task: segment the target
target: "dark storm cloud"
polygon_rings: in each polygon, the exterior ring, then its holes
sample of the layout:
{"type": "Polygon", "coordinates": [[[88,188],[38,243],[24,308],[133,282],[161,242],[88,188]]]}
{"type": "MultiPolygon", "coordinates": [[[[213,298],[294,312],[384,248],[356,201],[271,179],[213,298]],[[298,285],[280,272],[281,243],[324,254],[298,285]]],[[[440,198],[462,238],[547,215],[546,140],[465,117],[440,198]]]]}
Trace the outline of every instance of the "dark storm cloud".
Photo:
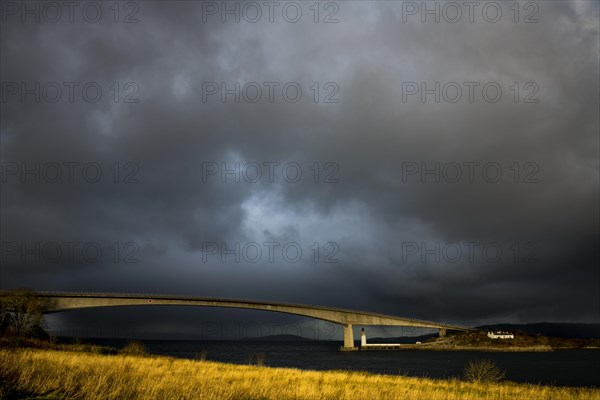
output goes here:
{"type": "Polygon", "coordinates": [[[102,246],[103,258],[91,264],[77,251],[74,259],[56,263],[19,262],[13,255],[2,260],[2,288],[24,285],[46,290],[150,292],[271,299],[347,307],[466,323],[489,320],[598,320],[598,4],[591,2],[539,2],[538,24],[514,23],[507,7],[500,22],[491,24],[479,17],[472,23],[421,23],[417,16],[403,23],[402,3],[339,2],[338,24],[313,24],[308,8],[300,22],[221,23],[217,16],[203,24],[202,3],[182,2],[139,3],[138,23],[28,23],[10,19],[2,25],[2,83],[98,82],[104,95],[96,104],[77,97],[74,102],[21,102],[18,94],[2,103],[2,158],[5,173],[7,163],[96,162],[103,168],[100,182],[23,183],[11,174],[2,183],[2,241],[11,243],[94,242],[102,246]],[[284,260],[235,263],[213,255],[202,261],[207,242],[234,244],[274,242],[299,244],[305,256],[297,263],[284,260]],[[223,104],[216,95],[203,102],[204,83],[280,82],[274,101],[233,103],[231,94],[223,104]],[[436,102],[430,94],[423,104],[417,94],[403,101],[402,82],[450,83],[479,82],[474,101],[436,102]],[[217,175],[205,176],[207,163],[221,164],[279,162],[273,184],[264,175],[258,183],[221,181],[217,175]],[[426,181],[408,170],[460,164],[463,175],[458,183],[426,181]],[[318,81],[323,99],[328,81],[338,85],[337,103],[314,103],[309,86],[318,81]],[[282,100],[280,89],[287,82],[297,82],[304,91],[298,104],[282,100]],[[492,81],[503,87],[502,100],[494,104],[481,98],[481,86],[492,81]],[[297,184],[283,181],[280,166],[296,161],[304,173],[297,184]],[[481,170],[488,162],[501,167],[502,177],[494,184],[481,170]],[[120,179],[135,169],[136,183],[113,183],[114,163],[119,162],[120,179]],[[480,248],[491,243],[503,251],[498,261],[484,258],[480,248]],[[123,104],[128,81],[136,84],[138,103],[123,104]],[[135,242],[137,263],[124,263],[127,242],[135,242]],[[464,253],[455,261],[443,251],[458,246],[464,253]],[[323,246],[334,241],[336,263],[321,262],[334,248],[323,246]],[[438,245],[440,260],[420,253],[438,245]],[[466,243],[477,243],[473,261],[468,258],[466,243]],[[472,183],[464,163],[477,163],[472,183]],[[534,87],[538,103],[522,103],[534,87]],[[319,263],[313,261],[312,243],[319,242],[319,263]],[[114,103],[112,83],[119,82],[119,102],[114,103]],[[519,103],[513,102],[514,82],[519,84],[519,103]],[[323,183],[324,177],[333,170],[336,183],[323,183]],[[313,164],[319,161],[320,176],[315,184],[313,164]],[[118,262],[113,262],[115,242],[119,242],[118,262]]]}

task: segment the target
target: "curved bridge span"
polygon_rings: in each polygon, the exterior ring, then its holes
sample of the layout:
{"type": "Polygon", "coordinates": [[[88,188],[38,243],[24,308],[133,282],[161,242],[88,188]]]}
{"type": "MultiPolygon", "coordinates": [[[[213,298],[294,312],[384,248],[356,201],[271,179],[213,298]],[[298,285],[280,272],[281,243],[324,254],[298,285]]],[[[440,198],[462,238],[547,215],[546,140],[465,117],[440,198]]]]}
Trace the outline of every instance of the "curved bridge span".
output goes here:
{"type": "Polygon", "coordinates": [[[354,349],[353,325],[406,326],[439,329],[440,336],[445,335],[447,330],[466,331],[472,330],[464,327],[383,314],[321,306],[264,301],[233,299],[176,296],[140,294],[84,293],[68,293],[40,292],[36,295],[45,299],[48,304],[44,313],[49,313],[76,309],[97,307],[132,306],[186,306],[219,307],[260,310],[298,315],[323,320],[344,326],[344,350],[354,349]]]}

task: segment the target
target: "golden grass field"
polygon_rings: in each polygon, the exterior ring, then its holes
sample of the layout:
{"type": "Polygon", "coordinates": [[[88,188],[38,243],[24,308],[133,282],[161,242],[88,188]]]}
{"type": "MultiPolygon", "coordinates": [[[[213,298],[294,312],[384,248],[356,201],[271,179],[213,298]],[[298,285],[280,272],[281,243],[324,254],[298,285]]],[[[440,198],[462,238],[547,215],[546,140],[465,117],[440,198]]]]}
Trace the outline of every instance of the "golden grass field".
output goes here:
{"type": "Polygon", "coordinates": [[[371,374],[362,372],[332,371],[324,372],[228,364],[206,361],[186,360],[160,356],[106,355],[80,352],[18,348],[14,349],[0,349],[0,392],[7,393],[8,388],[43,399],[201,399],[227,400],[274,399],[280,400],[303,399],[335,400],[420,399],[429,400],[476,399],[513,400],[517,399],[536,400],[600,399],[600,390],[587,388],[569,388],[510,383],[484,384],[469,383],[457,380],[440,380],[371,374]]]}

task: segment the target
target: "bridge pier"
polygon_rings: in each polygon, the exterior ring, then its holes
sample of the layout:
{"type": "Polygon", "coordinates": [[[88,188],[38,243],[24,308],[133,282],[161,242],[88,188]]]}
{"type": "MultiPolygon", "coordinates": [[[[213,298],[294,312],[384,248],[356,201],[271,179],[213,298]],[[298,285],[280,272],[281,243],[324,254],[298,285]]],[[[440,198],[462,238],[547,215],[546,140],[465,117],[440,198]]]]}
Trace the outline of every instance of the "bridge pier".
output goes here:
{"type": "Polygon", "coordinates": [[[342,348],[340,349],[343,351],[350,351],[359,350],[357,349],[359,348],[355,347],[353,334],[352,324],[347,324],[345,325],[344,326],[344,344],[342,348]]]}
{"type": "Polygon", "coordinates": [[[440,328],[439,331],[439,337],[443,337],[446,336],[447,333],[445,328],[440,328]]]}

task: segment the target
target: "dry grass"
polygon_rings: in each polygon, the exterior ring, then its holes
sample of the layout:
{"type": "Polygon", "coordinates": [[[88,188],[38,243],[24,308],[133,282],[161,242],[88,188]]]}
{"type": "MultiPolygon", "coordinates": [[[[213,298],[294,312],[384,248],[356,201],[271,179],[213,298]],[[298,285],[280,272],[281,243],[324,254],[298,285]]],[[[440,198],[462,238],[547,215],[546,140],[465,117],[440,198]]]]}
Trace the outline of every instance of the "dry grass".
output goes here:
{"type": "Polygon", "coordinates": [[[579,399],[584,400],[600,399],[600,389],[551,387],[504,382],[495,384],[470,383],[454,380],[437,380],[341,371],[322,372],[228,364],[205,361],[176,359],[156,356],[107,355],[36,349],[0,349],[0,386],[46,398],[91,399],[202,399],[228,400],[275,399],[281,400],[302,399],[336,400],[345,399],[425,399],[430,400],[475,399],[512,400],[517,399],[556,400],[579,399]]]}

